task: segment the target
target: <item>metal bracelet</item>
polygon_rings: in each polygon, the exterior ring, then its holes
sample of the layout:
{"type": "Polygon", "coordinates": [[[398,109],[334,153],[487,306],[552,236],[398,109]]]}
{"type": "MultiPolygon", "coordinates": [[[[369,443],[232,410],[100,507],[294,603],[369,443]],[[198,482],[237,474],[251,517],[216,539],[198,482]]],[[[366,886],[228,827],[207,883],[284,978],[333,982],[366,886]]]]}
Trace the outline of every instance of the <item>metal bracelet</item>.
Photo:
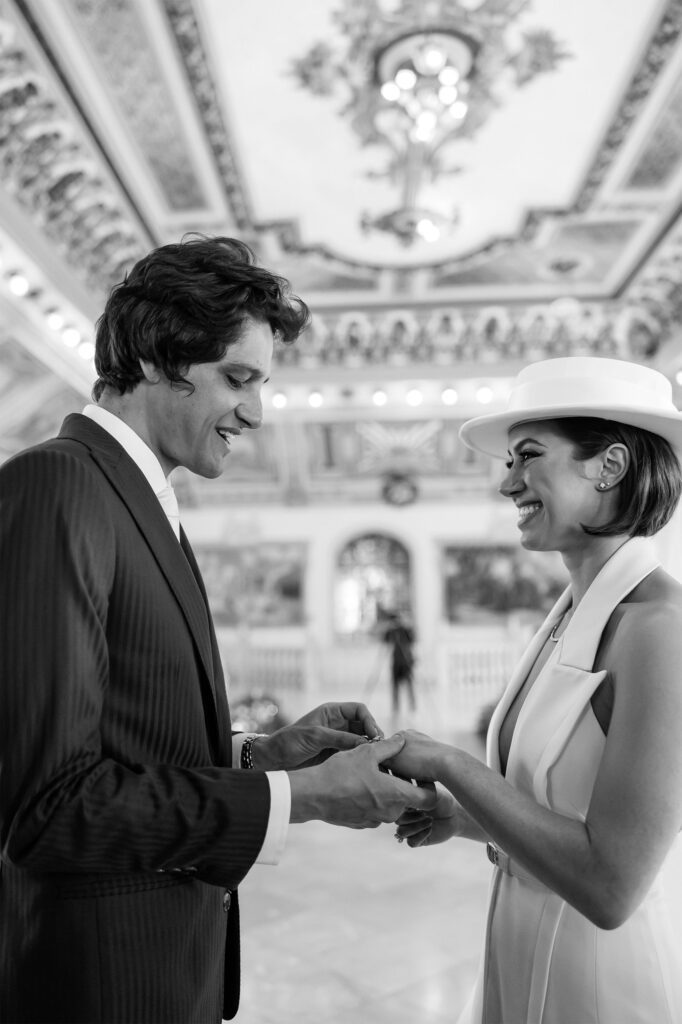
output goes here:
{"type": "Polygon", "coordinates": [[[257,737],[254,735],[250,735],[244,741],[241,751],[240,765],[242,769],[254,769],[255,767],[253,757],[252,748],[254,741],[257,737]]]}

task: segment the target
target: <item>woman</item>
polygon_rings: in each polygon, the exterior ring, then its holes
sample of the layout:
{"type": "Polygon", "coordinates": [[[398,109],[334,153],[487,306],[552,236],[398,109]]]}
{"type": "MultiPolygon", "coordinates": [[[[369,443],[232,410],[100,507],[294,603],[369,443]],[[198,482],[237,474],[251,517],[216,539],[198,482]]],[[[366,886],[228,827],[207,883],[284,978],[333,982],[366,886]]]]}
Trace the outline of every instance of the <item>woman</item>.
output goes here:
{"type": "Polygon", "coordinates": [[[682,417],[673,404],[670,383],[655,370],[617,360],[564,357],[537,363],[520,372],[506,412],[472,419],[462,427],[462,439],[475,450],[508,458],[501,493],[516,504],[522,546],[535,551],[560,551],[571,583],[531,642],[493,716],[487,739],[487,767],[467,753],[413,731],[392,766],[398,773],[442,783],[436,812],[407,813],[398,823],[397,837],[412,846],[435,844],[456,835],[482,841],[494,865],[484,958],[477,985],[462,1019],[475,1024],[667,1024],[682,1021],[682,951],[666,917],[666,902],[659,875],[682,824],[682,587],[661,568],[650,538],[670,519],[682,489],[682,472],[674,449],[682,447],[682,417]]]}

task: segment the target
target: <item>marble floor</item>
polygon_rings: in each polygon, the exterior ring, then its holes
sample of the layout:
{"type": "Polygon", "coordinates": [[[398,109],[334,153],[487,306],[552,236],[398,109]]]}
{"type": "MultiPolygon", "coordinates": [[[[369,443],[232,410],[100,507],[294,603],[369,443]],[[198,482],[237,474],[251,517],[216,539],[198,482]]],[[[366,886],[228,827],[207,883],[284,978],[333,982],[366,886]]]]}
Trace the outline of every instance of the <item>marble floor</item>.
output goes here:
{"type": "MultiPolygon", "coordinates": [[[[236,1024],[390,1024],[442,1024],[455,1021],[473,984],[483,936],[486,897],[491,869],[481,845],[456,840],[430,849],[412,850],[394,840],[392,825],[360,832],[312,822],[291,827],[284,856],[277,867],[255,866],[239,891],[242,922],[242,1001],[236,1024]]],[[[464,736],[458,742],[477,752],[480,746],[474,737],[464,736]]]]}

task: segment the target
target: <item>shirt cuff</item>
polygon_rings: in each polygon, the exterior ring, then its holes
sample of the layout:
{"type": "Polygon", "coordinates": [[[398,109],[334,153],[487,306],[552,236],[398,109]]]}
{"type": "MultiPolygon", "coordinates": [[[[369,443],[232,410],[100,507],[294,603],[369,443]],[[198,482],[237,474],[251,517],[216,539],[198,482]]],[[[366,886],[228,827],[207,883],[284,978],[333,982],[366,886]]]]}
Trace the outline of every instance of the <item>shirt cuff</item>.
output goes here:
{"type": "MultiPolygon", "coordinates": [[[[270,810],[266,832],[261,849],[255,863],[260,864],[277,865],[283,853],[287,837],[291,806],[291,795],[289,778],[286,771],[266,771],[266,775],[270,788],[270,810]]],[[[232,736],[232,768],[241,768],[241,754],[243,743],[248,737],[262,735],[251,733],[239,733],[232,736]]]]}
{"type": "Polygon", "coordinates": [[[286,771],[267,771],[266,774],[270,787],[271,802],[269,819],[265,837],[259,854],[255,862],[260,864],[277,865],[283,853],[287,836],[291,807],[291,795],[289,778],[286,771]]]}

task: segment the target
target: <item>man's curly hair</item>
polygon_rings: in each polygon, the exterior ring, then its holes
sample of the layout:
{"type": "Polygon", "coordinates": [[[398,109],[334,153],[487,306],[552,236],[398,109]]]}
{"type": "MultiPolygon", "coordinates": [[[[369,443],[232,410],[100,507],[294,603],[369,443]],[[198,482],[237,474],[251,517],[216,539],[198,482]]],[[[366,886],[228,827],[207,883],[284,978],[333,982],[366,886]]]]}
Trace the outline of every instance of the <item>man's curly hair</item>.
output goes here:
{"type": "Polygon", "coordinates": [[[122,394],[134,389],[143,378],[140,359],[155,365],[174,385],[191,387],[183,375],[192,364],[219,361],[231,344],[238,342],[248,319],[269,324],[277,341],[292,343],[311,321],[307,304],[291,293],[290,282],[257,265],[253,251],[244,243],[231,237],[192,235],[177,243],[160,246],[138,261],[124,280],[113,288],[97,324],[95,363],[98,376],[93,388],[93,398],[98,400],[107,386],[122,394]]]}

